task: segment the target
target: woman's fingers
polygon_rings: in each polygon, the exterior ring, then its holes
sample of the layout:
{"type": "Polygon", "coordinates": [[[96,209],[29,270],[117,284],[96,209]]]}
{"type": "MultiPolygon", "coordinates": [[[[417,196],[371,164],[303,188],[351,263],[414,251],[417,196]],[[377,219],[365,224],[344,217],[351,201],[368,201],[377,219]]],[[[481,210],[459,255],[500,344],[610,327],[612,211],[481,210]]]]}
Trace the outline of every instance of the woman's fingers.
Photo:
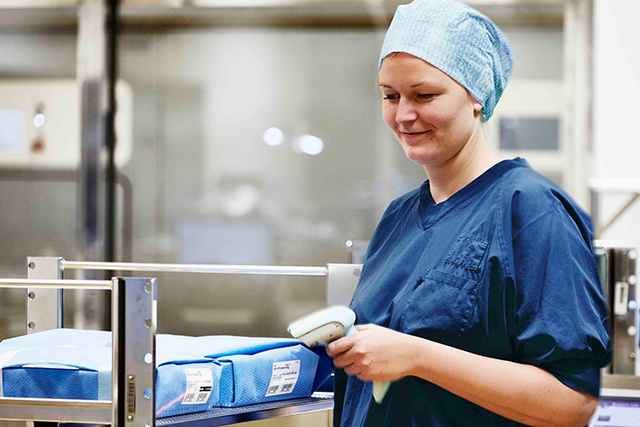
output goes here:
{"type": "Polygon", "coordinates": [[[326,349],[327,353],[330,357],[334,358],[338,355],[346,352],[352,347],[354,339],[354,334],[349,336],[343,337],[332,342],[328,344],[326,349]]]}
{"type": "Polygon", "coordinates": [[[416,338],[379,326],[370,324],[357,326],[358,333],[344,337],[331,343],[327,347],[327,352],[333,359],[335,366],[344,369],[347,374],[358,376],[361,380],[370,381],[380,381],[395,380],[406,375],[407,368],[411,363],[412,353],[412,343],[416,338]]]}

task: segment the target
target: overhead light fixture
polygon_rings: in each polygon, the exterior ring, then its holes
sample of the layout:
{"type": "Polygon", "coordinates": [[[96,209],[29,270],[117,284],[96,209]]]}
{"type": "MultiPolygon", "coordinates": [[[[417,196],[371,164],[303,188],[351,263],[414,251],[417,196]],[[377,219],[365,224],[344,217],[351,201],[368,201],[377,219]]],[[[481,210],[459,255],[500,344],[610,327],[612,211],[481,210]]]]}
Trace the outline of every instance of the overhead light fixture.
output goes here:
{"type": "Polygon", "coordinates": [[[282,144],[284,140],[284,134],[282,130],[276,127],[269,127],[263,134],[263,139],[266,144],[270,146],[277,146],[282,144]]]}
{"type": "Polygon", "coordinates": [[[298,137],[293,141],[294,150],[310,155],[317,155],[321,153],[324,149],[324,145],[323,141],[319,138],[312,135],[306,134],[298,137]]]}

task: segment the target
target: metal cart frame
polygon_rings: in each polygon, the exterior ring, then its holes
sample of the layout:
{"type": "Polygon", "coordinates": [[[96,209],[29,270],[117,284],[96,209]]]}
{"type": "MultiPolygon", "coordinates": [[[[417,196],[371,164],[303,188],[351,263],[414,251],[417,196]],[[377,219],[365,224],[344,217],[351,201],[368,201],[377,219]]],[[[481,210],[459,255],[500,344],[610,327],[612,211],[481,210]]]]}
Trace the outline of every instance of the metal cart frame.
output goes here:
{"type": "Polygon", "coordinates": [[[320,411],[327,411],[333,409],[333,397],[330,392],[303,399],[293,399],[270,403],[231,408],[215,408],[209,411],[164,418],[155,419],[155,351],[157,288],[156,279],[115,277],[110,280],[64,280],[64,269],[118,271],[168,272],[320,276],[327,276],[328,295],[333,295],[336,289],[353,289],[357,283],[362,268],[358,264],[329,264],[325,267],[305,267],[169,264],[87,262],[70,262],[58,257],[27,257],[27,279],[0,279],[0,288],[27,288],[27,334],[62,327],[63,289],[111,290],[112,318],[112,401],[44,399],[0,398],[0,419],[13,420],[98,424],[111,424],[116,427],[148,427],[172,425],[183,427],[205,427],[225,425],[254,420],[320,411]]]}

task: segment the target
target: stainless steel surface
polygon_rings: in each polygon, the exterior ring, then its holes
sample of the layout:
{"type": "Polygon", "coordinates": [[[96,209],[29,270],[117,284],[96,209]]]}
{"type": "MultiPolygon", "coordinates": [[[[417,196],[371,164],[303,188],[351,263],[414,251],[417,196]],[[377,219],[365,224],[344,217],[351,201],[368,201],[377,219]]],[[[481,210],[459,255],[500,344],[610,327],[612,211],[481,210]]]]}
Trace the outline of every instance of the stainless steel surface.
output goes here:
{"type": "Polygon", "coordinates": [[[155,423],[155,403],[156,399],[155,380],[155,344],[156,318],[156,279],[113,278],[112,305],[113,362],[112,369],[112,411],[113,427],[120,427],[127,425],[154,427],[155,423]]]}
{"type": "Polygon", "coordinates": [[[70,289],[82,289],[105,290],[111,290],[111,281],[105,280],[57,280],[53,279],[49,280],[43,279],[0,279],[0,288],[26,288],[49,289],[53,288],[70,289]]]}
{"type": "Polygon", "coordinates": [[[360,264],[328,264],[327,291],[327,301],[328,305],[349,305],[354,292],[359,280],[362,267],[360,264]]]}
{"type": "Polygon", "coordinates": [[[640,393],[640,376],[630,375],[623,375],[603,373],[601,380],[601,384],[602,396],[605,396],[604,390],[609,389],[615,389],[619,390],[623,389],[632,390],[636,392],[636,393],[640,393]]]}
{"type": "Polygon", "coordinates": [[[610,302],[610,309],[612,322],[611,327],[613,345],[612,374],[635,375],[639,374],[636,368],[638,353],[638,307],[636,289],[637,278],[636,267],[636,260],[639,252],[634,248],[610,248],[609,254],[610,275],[608,279],[608,291],[610,302]]]}
{"type": "Polygon", "coordinates": [[[346,245],[348,256],[348,262],[352,264],[363,264],[370,241],[368,240],[347,240],[346,245]]]}
{"type": "Polygon", "coordinates": [[[289,416],[321,411],[328,411],[333,409],[333,393],[316,393],[310,398],[295,399],[231,408],[214,408],[209,411],[157,419],[157,426],[193,427],[210,427],[227,425],[250,421],[289,416]]]}
{"type": "MultiPolygon", "coordinates": [[[[63,289],[51,289],[31,287],[27,289],[27,319],[26,330],[28,334],[62,327],[63,323],[63,289]]],[[[63,275],[61,263],[62,258],[58,257],[27,257],[27,279],[62,279],[63,275]]]]}
{"type": "Polygon", "coordinates": [[[60,422],[97,423],[109,423],[111,419],[111,402],[107,401],[92,401],[72,400],[50,399],[43,400],[37,399],[13,398],[0,398],[0,419],[9,420],[50,421],[60,422]]]}
{"type": "MultiPolygon", "coordinates": [[[[293,399],[258,405],[251,405],[235,408],[215,408],[209,411],[158,419],[156,425],[163,426],[198,427],[228,425],[243,422],[329,410],[333,409],[333,400],[329,397],[319,398],[293,399]]],[[[53,421],[87,423],[111,423],[110,413],[111,401],[48,400],[3,398],[0,401],[0,419],[9,420],[53,421]]]]}
{"type": "Polygon", "coordinates": [[[79,262],[69,261],[62,260],[63,269],[97,270],[116,271],[114,270],[127,271],[165,272],[219,273],[230,274],[249,274],[282,275],[323,276],[327,275],[327,267],[308,267],[274,266],[232,265],[182,264],[142,263],[112,263],[83,261],[79,262]]]}
{"type": "MultiPolygon", "coordinates": [[[[109,281],[73,280],[50,280],[0,279],[0,286],[58,286],[72,289],[81,286],[97,287],[101,289],[112,289],[113,316],[112,320],[113,330],[112,402],[44,399],[0,399],[0,419],[54,422],[97,423],[110,423],[115,426],[131,425],[149,427],[155,426],[155,364],[156,296],[156,280],[143,278],[115,278],[109,281]]],[[[329,410],[333,407],[332,394],[321,393],[309,398],[232,408],[214,408],[207,412],[160,419],[162,424],[198,427],[226,425],[242,422],[329,410]]],[[[359,275],[360,265],[330,264],[325,270],[329,271],[333,280],[351,282],[359,275]]]]}

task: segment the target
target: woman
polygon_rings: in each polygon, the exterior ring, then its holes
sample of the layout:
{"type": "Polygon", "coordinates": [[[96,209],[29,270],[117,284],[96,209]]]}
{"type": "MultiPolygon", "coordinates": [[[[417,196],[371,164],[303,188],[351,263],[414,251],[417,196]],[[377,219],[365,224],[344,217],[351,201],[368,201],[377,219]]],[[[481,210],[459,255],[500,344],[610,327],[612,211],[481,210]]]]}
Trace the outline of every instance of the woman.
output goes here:
{"type": "Polygon", "coordinates": [[[428,180],[418,189],[391,202],[372,238],[359,284],[350,306],[356,311],[359,333],[332,342],[327,349],[337,367],[347,373],[336,372],[336,425],[350,426],[373,425],[398,426],[585,425],[596,408],[599,390],[599,369],[607,363],[610,352],[606,309],[593,258],[590,218],[559,188],[533,171],[523,159],[501,161],[487,146],[481,124],[490,118],[511,71],[511,52],[506,38],[485,16],[455,0],[417,0],[398,9],[385,38],[379,64],[383,117],[409,158],[424,166],[428,180]],[[379,405],[372,398],[372,382],[391,381],[391,387],[379,405]]]}

